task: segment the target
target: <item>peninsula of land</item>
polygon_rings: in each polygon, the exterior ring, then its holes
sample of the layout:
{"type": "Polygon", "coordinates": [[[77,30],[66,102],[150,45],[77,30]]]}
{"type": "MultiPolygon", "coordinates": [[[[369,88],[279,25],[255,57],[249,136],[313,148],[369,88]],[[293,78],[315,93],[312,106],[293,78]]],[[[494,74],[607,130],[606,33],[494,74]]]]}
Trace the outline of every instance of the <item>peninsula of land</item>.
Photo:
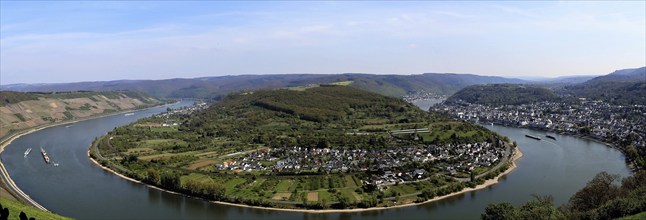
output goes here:
{"type": "Polygon", "coordinates": [[[508,139],[477,125],[448,119],[444,116],[426,112],[404,101],[360,90],[338,84],[236,93],[211,106],[201,105],[165,112],[115,129],[93,143],[88,153],[97,164],[123,177],[168,191],[201,198],[219,203],[285,210],[325,212],[330,211],[359,211],[408,205],[441,199],[455,194],[482,188],[496,183],[499,177],[511,171],[515,166],[513,162],[522,154],[508,139]]]}

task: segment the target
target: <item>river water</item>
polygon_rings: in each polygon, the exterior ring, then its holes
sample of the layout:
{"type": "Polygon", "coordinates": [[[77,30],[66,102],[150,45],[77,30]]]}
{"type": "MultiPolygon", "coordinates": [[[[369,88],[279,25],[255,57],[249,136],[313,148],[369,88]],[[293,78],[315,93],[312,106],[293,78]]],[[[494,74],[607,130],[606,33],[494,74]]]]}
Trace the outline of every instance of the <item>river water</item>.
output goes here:
{"type": "MultiPolygon", "coordinates": [[[[53,212],[80,219],[261,219],[265,220],[304,219],[430,219],[477,219],[489,203],[500,202],[523,203],[532,198],[530,194],[553,195],[557,204],[562,204],[598,172],[605,171],[626,176],[631,174],[624,162],[624,156],[618,151],[595,142],[575,137],[552,134],[557,140],[545,139],[538,141],[526,138],[525,133],[544,138],[545,132],[499,126],[485,126],[516,141],[525,156],[517,161],[518,168],[502,179],[500,183],[485,189],[456,196],[440,201],[417,206],[366,212],[318,214],[274,211],[214,204],[201,200],[163,192],[122,179],[92,164],[87,155],[88,147],[94,138],[102,135],[114,128],[166,110],[166,106],[137,112],[132,116],[118,115],[78,122],[69,127],[62,125],[41,130],[14,140],[0,156],[15,183],[36,201],[53,212]],[[40,147],[44,148],[59,167],[45,164],[40,154],[40,147]],[[25,158],[23,154],[27,148],[33,148],[32,154],[25,158]]],[[[175,107],[190,105],[188,100],[172,106],[175,107]]]]}

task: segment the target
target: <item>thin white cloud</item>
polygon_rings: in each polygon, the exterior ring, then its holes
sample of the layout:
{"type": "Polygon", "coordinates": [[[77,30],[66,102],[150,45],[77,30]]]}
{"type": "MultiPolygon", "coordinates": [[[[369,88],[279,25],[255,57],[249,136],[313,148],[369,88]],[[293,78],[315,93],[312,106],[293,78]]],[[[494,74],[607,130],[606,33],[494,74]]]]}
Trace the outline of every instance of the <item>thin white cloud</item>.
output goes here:
{"type": "Polygon", "coordinates": [[[67,74],[69,81],[124,78],[163,78],[200,76],[224,74],[301,72],[316,73],[360,72],[399,73],[446,72],[465,72],[500,75],[602,73],[617,66],[643,66],[646,54],[644,13],[604,8],[593,5],[584,9],[573,9],[569,4],[546,7],[521,7],[506,4],[476,8],[466,8],[459,5],[434,5],[356,8],[350,13],[335,13],[339,4],[331,4],[336,8],[324,8],[311,11],[284,9],[280,12],[259,10],[246,12],[236,11],[185,16],[176,19],[124,30],[100,31],[13,32],[20,23],[2,24],[0,43],[0,70],[4,80],[11,82],[45,82],[60,81],[67,74]],[[220,20],[234,15],[234,21],[222,24],[220,20]],[[49,79],[40,75],[55,76],[49,79]]]}

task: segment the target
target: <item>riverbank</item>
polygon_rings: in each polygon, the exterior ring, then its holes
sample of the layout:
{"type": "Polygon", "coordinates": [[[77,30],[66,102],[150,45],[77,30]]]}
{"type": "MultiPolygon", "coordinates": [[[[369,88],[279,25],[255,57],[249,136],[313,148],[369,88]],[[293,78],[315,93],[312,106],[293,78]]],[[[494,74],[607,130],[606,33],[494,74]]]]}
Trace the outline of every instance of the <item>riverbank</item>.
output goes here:
{"type": "MultiPolygon", "coordinates": [[[[1,138],[0,145],[0,156],[6,147],[14,141],[14,140],[37,131],[52,127],[76,123],[82,121],[117,115],[127,113],[135,112],[179,103],[179,101],[174,103],[169,103],[138,109],[134,109],[130,110],[97,115],[75,120],[59,122],[37,126],[37,127],[26,129],[1,138]]],[[[49,211],[30,197],[20,189],[11,178],[2,161],[0,159],[0,179],[5,187],[1,188],[7,191],[8,194],[12,195],[15,199],[23,201],[25,203],[44,211],[49,211]]]]}
{"type": "MultiPolygon", "coordinates": [[[[326,209],[322,210],[300,209],[291,209],[267,207],[253,206],[242,204],[217,201],[208,201],[215,204],[227,205],[231,206],[277,211],[312,213],[331,213],[354,212],[374,211],[381,210],[400,208],[419,205],[434,202],[468,192],[475,191],[487,188],[498,183],[500,178],[512,172],[517,166],[515,162],[523,156],[523,155],[519,148],[515,146],[514,150],[510,156],[510,164],[509,168],[494,178],[487,180],[483,183],[473,188],[466,188],[460,191],[441,196],[422,202],[417,203],[413,202],[386,207],[358,208],[352,209],[326,209]]],[[[168,190],[159,187],[144,183],[144,182],[128,177],[109,168],[103,165],[90,156],[92,145],[90,145],[90,149],[87,151],[87,155],[94,164],[106,171],[132,182],[144,185],[151,188],[170,193],[183,196],[205,200],[206,199],[191,196],[168,190]]]]}
{"type": "MultiPolygon", "coordinates": [[[[570,136],[579,138],[591,141],[605,145],[610,148],[615,149],[621,152],[626,157],[626,153],[623,148],[620,147],[616,144],[602,139],[596,138],[592,136],[576,133],[571,133],[562,131],[545,129],[525,127],[509,124],[501,123],[497,123],[491,122],[492,124],[509,127],[532,130],[532,131],[549,132],[555,133],[561,135],[570,136]]],[[[633,173],[637,171],[637,167],[634,161],[627,157],[626,164],[630,169],[633,173]]],[[[490,123],[478,123],[484,126],[490,123]]]]}

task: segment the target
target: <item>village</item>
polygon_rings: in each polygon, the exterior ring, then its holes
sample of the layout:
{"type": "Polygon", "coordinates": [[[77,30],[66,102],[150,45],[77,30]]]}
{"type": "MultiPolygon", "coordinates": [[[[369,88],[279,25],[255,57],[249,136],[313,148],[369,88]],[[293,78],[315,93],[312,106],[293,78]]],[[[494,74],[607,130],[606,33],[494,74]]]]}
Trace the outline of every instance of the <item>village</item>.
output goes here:
{"type": "Polygon", "coordinates": [[[421,168],[420,164],[432,163],[437,170],[455,176],[459,173],[467,175],[475,169],[482,168],[486,169],[495,165],[505,157],[509,157],[509,149],[505,148],[502,142],[495,144],[485,142],[469,144],[446,145],[442,146],[430,145],[383,149],[342,149],[294,147],[288,148],[263,148],[228,160],[221,164],[216,165],[216,169],[226,171],[259,171],[269,174],[283,175],[288,174],[311,173],[345,173],[370,171],[371,175],[364,181],[369,184],[373,184],[379,186],[421,180],[436,173],[421,168]]]}
{"type": "Polygon", "coordinates": [[[164,118],[168,119],[174,116],[182,115],[187,116],[199,111],[203,110],[209,107],[208,103],[202,102],[195,102],[193,105],[179,108],[173,109],[168,108],[166,112],[158,113],[160,114],[156,114],[152,117],[157,118],[164,118]]]}
{"type": "Polygon", "coordinates": [[[556,102],[543,102],[520,105],[509,105],[494,107],[483,105],[467,103],[462,103],[451,105],[437,105],[431,108],[432,111],[448,113],[453,117],[471,122],[489,124],[489,123],[542,130],[574,135],[582,135],[605,142],[627,146],[631,145],[638,148],[646,146],[646,105],[614,105],[601,101],[591,101],[580,98],[577,103],[572,104],[556,102]]]}

